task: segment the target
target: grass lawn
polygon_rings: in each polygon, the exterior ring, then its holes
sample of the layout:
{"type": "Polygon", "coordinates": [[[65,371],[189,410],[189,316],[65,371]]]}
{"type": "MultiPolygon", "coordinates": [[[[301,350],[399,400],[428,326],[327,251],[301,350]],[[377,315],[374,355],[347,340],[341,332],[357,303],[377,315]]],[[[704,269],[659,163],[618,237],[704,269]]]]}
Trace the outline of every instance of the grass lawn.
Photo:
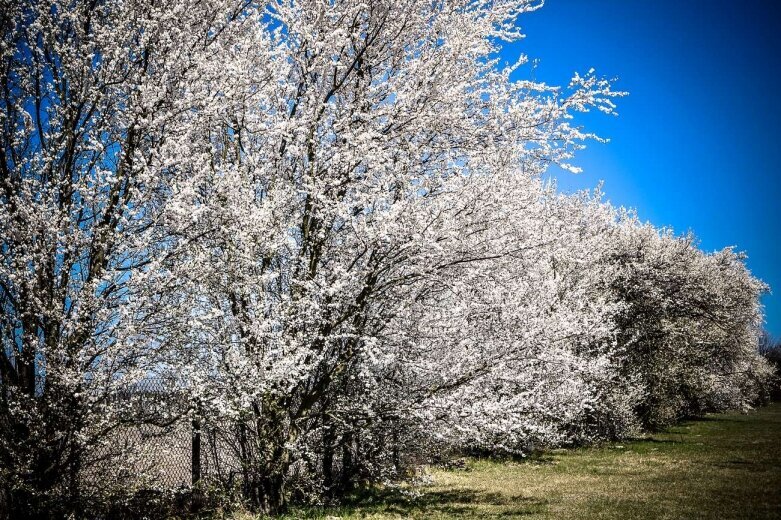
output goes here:
{"type": "Polygon", "coordinates": [[[421,496],[410,498],[398,492],[381,490],[342,508],[292,511],[286,518],[400,519],[404,518],[459,519],[527,518],[598,519],[681,519],[697,518],[732,519],[781,518],[781,402],[746,414],[719,414],[686,423],[646,439],[575,450],[562,450],[522,463],[471,460],[467,470],[454,471],[432,470],[433,484],[419,489],[421,496]]]}

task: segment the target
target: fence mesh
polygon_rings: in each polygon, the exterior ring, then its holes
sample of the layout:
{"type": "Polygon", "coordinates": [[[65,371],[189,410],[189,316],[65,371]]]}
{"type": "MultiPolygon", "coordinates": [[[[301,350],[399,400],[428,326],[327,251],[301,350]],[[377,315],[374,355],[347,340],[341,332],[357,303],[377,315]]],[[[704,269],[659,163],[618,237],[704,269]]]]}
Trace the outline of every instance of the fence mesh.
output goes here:
{"type": "Polygon", "coordinates": [[[82,488],[89,492],[112,482],[124,483],[139,489],[172,490],[190,487],[198,481],[205,482],[235,483],[239,477],[240,469],[224,425],[205,423],[192,413],[187,413],[189,404],[184,392],[173,390],[165,380],[146,379],[114,398],[119,404],[132,411],[137,419],[115,429],[87,453],[80,477],[82,488]]]}

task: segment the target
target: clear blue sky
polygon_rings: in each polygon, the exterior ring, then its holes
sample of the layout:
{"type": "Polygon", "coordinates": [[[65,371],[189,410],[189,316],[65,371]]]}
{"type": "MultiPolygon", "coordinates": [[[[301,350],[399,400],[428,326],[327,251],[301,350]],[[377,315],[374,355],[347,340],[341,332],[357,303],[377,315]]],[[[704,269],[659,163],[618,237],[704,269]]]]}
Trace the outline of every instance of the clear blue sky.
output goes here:
{"type": "MultiPolygon", "coordinates": [[[[585,169],[579,176],[559,171],[555,174],[563,191],[594,187],[602,179],[607,197],[614,204],[637,208],[640,218],[661,226],[672,226],[678,233],[694,230],[706,252],[733,245],[749,255],[748,264],[754,274],[770,285],[774,293],[765,297],[768,331],[781,337],[781,90],[781,3],[774,0],[653,0],[548,0],[541,10],[523,16],[519,22],[528,38],[505,49],[502,54],[510,61],[522,52],[539,61],[534,77],[552,84],[566,84],[574,71],[585,72],[593,66],[600,75],[618,78],[617,87],[631,94],[619,101],[619,118],[590,113],[583,121],[586,128],[612,140],[607,144],[592,143],[574,162],[585,169]]],[[[529,76],[528,67],[517,74],[529,76]]]]}

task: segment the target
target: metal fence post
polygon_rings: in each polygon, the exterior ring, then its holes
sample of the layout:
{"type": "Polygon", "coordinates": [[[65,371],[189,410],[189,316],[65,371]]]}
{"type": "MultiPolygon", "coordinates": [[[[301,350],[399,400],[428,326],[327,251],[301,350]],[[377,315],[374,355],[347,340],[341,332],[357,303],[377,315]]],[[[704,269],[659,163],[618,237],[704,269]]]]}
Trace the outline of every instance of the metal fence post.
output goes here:
{"type": "Polygon", "coordinates": [[[192,486],[195,488],[201,479],[201,435],[200,420],[196,417],[192,422],[192,439],[191,474],[192,486]]]}

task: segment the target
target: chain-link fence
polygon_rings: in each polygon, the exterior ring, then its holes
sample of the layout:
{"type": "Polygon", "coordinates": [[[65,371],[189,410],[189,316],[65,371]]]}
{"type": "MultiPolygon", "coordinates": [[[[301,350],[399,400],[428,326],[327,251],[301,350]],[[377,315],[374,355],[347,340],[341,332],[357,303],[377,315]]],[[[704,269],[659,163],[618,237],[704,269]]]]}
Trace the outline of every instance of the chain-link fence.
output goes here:
{"type": "Polygon", "coordinates": [[[139,489],[172,490],[192,487],[199,482],[220,482],[223,486],[237,481],[239,474],[239,466],[226,431],[221,425],[205,423],[194,413],[184,391],[172,389],[166,381],[157,379],[146,379],[114,397],[115,406],[125,408],[133,419],[109,432],[101,442],[92,447],[85,460],[81,476],[82,487],[88,490],[112,482],[118,482],[139,489]]]}

